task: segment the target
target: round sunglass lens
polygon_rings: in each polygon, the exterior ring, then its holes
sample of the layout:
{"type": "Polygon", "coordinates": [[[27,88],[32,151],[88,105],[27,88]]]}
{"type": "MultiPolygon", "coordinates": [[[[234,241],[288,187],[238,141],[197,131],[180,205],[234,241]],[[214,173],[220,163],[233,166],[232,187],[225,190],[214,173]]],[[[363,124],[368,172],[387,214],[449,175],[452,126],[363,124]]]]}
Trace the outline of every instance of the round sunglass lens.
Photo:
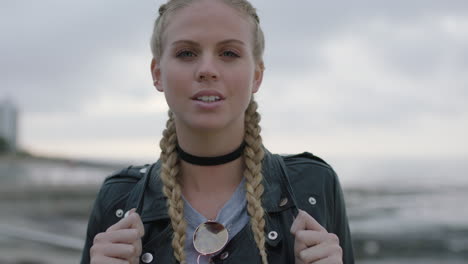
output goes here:
{"type": "Polygon", "coordinates": [[[200,254],[207,255],[214,254],[218,252],[223,249],[226,244],[228,240],[228,232],[226,228],[222,224],[215,222],[206,222],[202,224],[195,230],[193,242],[195,248],[200,254]]]}

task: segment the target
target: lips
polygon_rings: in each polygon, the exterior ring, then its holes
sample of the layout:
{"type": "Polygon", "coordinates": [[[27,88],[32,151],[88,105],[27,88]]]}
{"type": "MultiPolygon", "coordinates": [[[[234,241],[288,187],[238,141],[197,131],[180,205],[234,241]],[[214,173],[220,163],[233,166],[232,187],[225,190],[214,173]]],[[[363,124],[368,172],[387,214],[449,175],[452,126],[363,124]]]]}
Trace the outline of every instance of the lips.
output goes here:
{"type": "Polygon", "coordinates": [[[193,97],[192,95],[191,99],[194,100],[208,103],[215,102],[222,100],[226,99],[225,98],[220,92],[213,90],[205,90],[197,92],[193,97]]]}

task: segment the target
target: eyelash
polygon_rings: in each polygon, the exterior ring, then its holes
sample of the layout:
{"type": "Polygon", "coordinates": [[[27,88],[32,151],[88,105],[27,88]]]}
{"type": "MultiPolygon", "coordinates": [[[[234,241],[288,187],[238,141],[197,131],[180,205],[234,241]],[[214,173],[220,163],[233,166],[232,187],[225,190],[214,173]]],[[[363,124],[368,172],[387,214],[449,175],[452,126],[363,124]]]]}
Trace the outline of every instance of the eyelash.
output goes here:
{"type": "Polygon", "coordinates": [[[193,52],[189,50],[182,50],[176,53],[176,57],[193,57],[194,54],[195,56],[194,52],[193,52]],[[190,56],[184,56],[184,54],[187,55],[189,53],[192,55],[190,56]]]}
{"type": "MultiPolygon", "coordinates": [[[[182,50],[176,53],[176,57],[181,58],[189,57],[193,57],[197,55],[193,52],[189,50],[182,50]],[[190,56],[187,55],[191,54],[190,55],[190,56]]],[[[224,55],[227,53],[229,53],[230,54],[225,56],[229,57],[233,57],[237,58],[240,57],[237,53],[231,50],[226,50],[224,51],[219,54],[224,55]]]]}
{"type": "Polygon", "coordinates": [[[237,53],[231,50],[226,50],[224,51],[220,54],[228,53],[232,54],[227,57],[240,57],[237,53]]]}

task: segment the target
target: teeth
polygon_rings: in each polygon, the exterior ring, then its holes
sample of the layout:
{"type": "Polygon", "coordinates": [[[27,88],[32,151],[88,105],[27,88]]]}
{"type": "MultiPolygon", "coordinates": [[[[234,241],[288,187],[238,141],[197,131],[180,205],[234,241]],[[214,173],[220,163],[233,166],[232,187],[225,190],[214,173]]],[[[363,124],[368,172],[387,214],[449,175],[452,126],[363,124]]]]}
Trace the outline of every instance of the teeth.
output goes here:
{"type": "Polygon", "coordinates": [[[202,97],[197,97],[197,101],[198,100],[205,102],[212,102],[220,100],[220,97],[218,96],[200,96],[202,97]]]}

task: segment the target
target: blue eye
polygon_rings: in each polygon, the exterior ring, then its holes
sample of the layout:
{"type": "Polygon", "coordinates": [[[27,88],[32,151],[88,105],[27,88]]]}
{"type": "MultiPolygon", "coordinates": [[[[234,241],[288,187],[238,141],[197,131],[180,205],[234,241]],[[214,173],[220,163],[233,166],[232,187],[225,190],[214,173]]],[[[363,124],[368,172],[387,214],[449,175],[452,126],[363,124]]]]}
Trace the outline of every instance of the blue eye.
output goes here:
{"type": "Polygon", "coordinates": [[[222,56],[233,57],[240,57],[239,55],[232,51],[228,50],[221,53],[222,56]]]}
{"type": "Polygon", "coordinates": [[[195,55],[192,51],[185,50],[178,52],[176,55],[176,57],[194,57],[195,55]]]}

